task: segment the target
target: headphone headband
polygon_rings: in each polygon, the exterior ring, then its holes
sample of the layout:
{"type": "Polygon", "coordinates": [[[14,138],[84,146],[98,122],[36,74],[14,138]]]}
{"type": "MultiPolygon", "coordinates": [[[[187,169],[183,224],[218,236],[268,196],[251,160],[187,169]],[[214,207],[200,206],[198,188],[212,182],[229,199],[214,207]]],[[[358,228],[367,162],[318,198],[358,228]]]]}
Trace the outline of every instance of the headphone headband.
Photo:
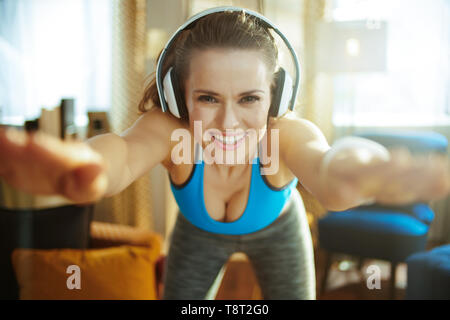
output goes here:
{"type": "Polygon", "coordinates": [[[231,11],[232,12],[243,12],[252,16],[255,17],[266,25],[266,27],[273,29],[278,34],[285,44],[290,52],[293,59],[296,75],[294,84],[292,90],[292,97],[289,103],[289,109],[293,110],[298,92],[300,75],[300,69],[297,54],[285,36],[270,20],[256,12],[238,7],[228,6],[221,7],[218,7],[205,10],[194,15],[178,28],[166,44],[158,59],[156,69],[156,84],[163,113],[169,109],[167,103],[164,98],[163,83],[162,66],[168,51],[172,44],[180,33],[184,30],[188,29],[193,23],[205,16],[215,13],[231,11]]]}

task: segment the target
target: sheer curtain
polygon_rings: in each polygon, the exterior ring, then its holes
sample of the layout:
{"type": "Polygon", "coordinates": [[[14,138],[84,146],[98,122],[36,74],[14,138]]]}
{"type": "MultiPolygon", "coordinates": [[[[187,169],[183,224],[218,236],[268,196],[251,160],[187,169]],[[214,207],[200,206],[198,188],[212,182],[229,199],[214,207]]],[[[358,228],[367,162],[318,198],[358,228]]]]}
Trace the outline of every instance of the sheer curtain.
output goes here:
{"type": "MultiPolygon", "coordinates": [[[[112,131],[119,134],[132,125],[138,119],[138,104],[143,94],[145,74],[146,24],[147,12],[147,0],[113,0],[113,19],[114,23],[113,30],[113,59],[112,104],[110,112],[110,116],[112,123],[112,131]]],[[[105,221],[139,227],[145,229],[154,230],[152,195],[150,175],[146,173],[120,193],[110,198],[104,199],[105,208],[95,211],[94,217],[105,221]]]]}
{"type": "Polygon", "coordinates": [[[77,125],[83,125],[87,122],[86,110],[107,110],[111,103],[111,36],[112,6],[110,0],[39,0],[0,0],[0,122],[22,125],[24,120],[40,116],[40,107],[52,107],[58,105],[62,97],[72,97],[76,99],[77,125]]]}

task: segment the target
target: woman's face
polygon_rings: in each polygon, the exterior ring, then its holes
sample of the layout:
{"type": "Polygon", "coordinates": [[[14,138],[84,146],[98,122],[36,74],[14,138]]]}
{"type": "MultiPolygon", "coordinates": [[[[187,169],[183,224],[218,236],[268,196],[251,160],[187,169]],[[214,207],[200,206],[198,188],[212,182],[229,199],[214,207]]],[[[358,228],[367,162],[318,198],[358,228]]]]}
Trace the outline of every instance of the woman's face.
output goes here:
{"type": "Polygon", "coordinates": [[[203,148],[213,142],[215,150],[221,150],[223,154],[236,152],[238,161],[248,161],[248,154],[252,155],[256,148],[256,143],[264,136],[271,99],[271,86],[272,76],[263,60],[262,54],[255,50],[225,49],[209,49],[194,52],[191,59],[189,73],[185,83],[185,99],[189,115],[191,133],[195,134],[194,127],[194,120],[197,126],[201,123],[201,129],[204,139],[196,134],[195,138],[197,142],[202,141],[203,148]]]}

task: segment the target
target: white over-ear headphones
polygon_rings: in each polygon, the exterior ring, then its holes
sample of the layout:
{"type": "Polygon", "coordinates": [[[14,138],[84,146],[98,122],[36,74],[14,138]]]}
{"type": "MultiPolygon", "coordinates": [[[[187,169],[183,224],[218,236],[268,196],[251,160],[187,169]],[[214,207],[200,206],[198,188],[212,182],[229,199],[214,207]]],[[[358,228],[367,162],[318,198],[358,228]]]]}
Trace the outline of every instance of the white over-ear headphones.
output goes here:
{"type": "Polygon", "coordinates": [[[195,22],[203,17],[214,13],[230,11],[233,12],[243,12],[258,19],[266,28],[271,28],[279,35],[286,45],[293,59],[296,76],[294,82],[287,71],[282,68],[275,74],[275,91],[272,98],[272,103],[269,112],[269,116],[276,117],[283,115],[288,109],[293,110],[298,92],[300,81],[300,70],[297,56],[293,48],[287,39],[277,27],[265,17],[255,12],[245,9],[237,7],[227,7],[214,8],[203,11],[193,16],[187,21],[174,33],[165,46],[159,57],[156,68],[156,83],[161,105],[163,112],[169,111],[176,117],[182,119],[188,119],[188,112],[184,100],[182,92],[180,90],[176,72],[174,72],[173,67],[169,67],[168,71],[163,78],[162,70],[167,53],[179,34],[184,30],[189,28],[195,22]]]}

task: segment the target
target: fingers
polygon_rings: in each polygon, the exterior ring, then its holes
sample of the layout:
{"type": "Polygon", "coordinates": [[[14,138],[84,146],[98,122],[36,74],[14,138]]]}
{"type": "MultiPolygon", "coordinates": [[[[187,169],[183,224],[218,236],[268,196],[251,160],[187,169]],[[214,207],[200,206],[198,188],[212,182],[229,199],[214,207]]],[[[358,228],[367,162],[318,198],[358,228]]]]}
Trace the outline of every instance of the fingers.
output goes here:
{"type": "Polygon", "coordinates": [[[103,170],[103,167],[97,164],[86,164],[78,167],[64,174],[61,178],[58,185],[58,189],[61,190],[61,194],[71,200],[80,203],[80,202],[87,203],[94,202],[103,196],[106,190],[108,182],[107,181],[107,177],[103,170]]]}
{"type": "Polygon", "coordinates": [[[0,128],[0,175],[10,170],[10,159],[18,155],[23,148],[27,143],[28,138],[27,138],[26,134],[15,129],[7,129],[0,128]]]}
{"type": "Polygon", "coordinates": [[[450,189],[450,173],[448,162],[448,158],[444,156],[440,155],[431,155],[427,160],[427,175],[424,179],[425,183],[424,184],[425,187],[421,196],[425,200],[434,200],[442,198],[448,196],[450,189]]]}
{"type": "Polygon", "coordinates": [[[450,186],[449,179],[448,160],[445,156],[433,154],[412,157],[411,154],[402,153],[402,151],[393,153],[393,161],[385,173],[385,183],[376,196],[377,202],[388,204],[406,204],[416,202],[426,202],[444,197],[448,195],[450,186]]]}
{"type": "Polygon", "coordinates": [[[61,194],[74,201],[94,200],[99,198],[105,190],[106,177],[104,173],[105,165],[102,156],[85,144],[80,142],[67,142],[39,132],[29,133],[12,129],[0,129],[0,175],[11,185],[26,192],[37,194],[61,194]]]}
{"type": "Polygon", "coordinates": [[[19,185],[18,181],[23,180],[19,172],[15,171],[15,166],[18,164],[18,160],[23,156],[24,150],[28,143],[28,137],[25,132],[14,129],[8,129],[0,128],[0,176],[6,180],[10,184],[14,186],[19,185]]]}
{"type": "Polygon", "coordinates": [[[337,158],[333,165],[337,165],[334,169],[330,167],[332,171],[341,181],[345,181],[356,186],[360,195],[367,197],[375,196],[378,203],[399,205],[422,201],[426,202],[448,196],[450,188],[450,179],[448,161],[446,156],[434,154],[420,155],[414,155],[406,148],[390,149],[390,157],[388,161],[380,161],[374,160],[366,161],[366,165],[359,165],[351,159],[359,159],[353,155],[345,157],[341,159],[337,158]]]}
{"type": "Polygon", "coordinates": [[[34,156],[34,160],[39,159],[47,159],[51,158],[65,162],[69,165],[74,165],[93,162],[98,163],[102,162],[100,156],[87,145],[81,142],[67,142],[55,137],[40,132],[28,133],[14,129],[0,129],[0,149],[3,153],[0,161],[7,162],[9,160],[13,161],[19,157],[23,157],[26,151],[29,161],[34,156]]]}
{"type": "Polygon", "coordinates": [[[89,163],[101,163],[102,159],[100,155],[89,147],[87,144],[80,142],[66,142],[51,136],[40,133],[36,133],[31,136],[30,151],[32,152],[36,152],[36,155],[41,155],[51,157],[64,162],[69,166],[73,167],[79,165],[89,163]]]}
{"type": "Polygon", "coordinates": [[[4,129],[5,128],[0,128],[0,142],[3,148],[4,147],[22,147],[26,145],[28,140],[28,136],[26,132],[12,128],[4,129]]]}

